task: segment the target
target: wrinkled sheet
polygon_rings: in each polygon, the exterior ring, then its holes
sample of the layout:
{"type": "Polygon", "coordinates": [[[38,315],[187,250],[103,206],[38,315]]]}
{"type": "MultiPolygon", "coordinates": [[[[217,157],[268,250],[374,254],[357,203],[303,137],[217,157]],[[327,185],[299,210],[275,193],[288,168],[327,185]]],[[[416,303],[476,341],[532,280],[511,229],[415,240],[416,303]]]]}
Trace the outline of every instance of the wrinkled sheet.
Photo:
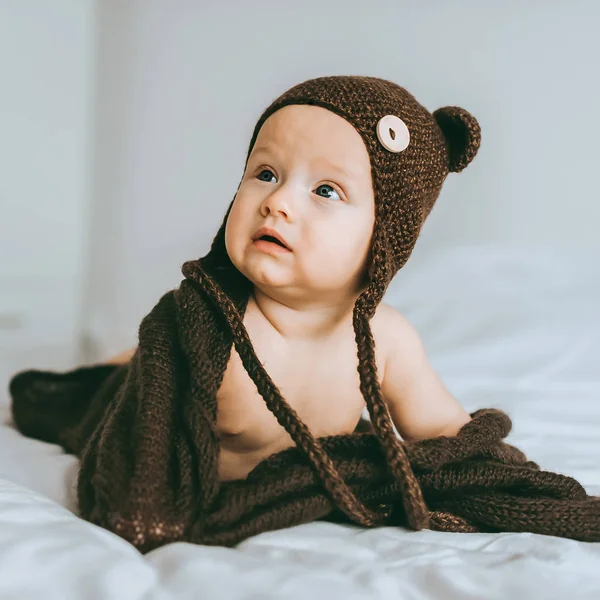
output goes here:
{"type": "MultiPolygon", "coordinates": [[[[122,539],[78,518],[74,485],[79,463],[56,446],[24,438],[11,427],[5,391],[0,406],[0,599],[55,599],[256,598],[341,599],[375,598],[448,599],[459,598],[600,598],[600,545],[526,533],[458,534],[385,527],[370,530],[328,523],[313,523],[257,536],[232,549],[174,543],[143,556],[122,539]]],[[[484,248],[449,249],[430,257],[415,257],[396,278],[384,300],[403,312],[422,335],[429,357],[451,391],[468,410],[494,406],[505,410],[513,419],[513,430],[507,439],[544,468],[576,477],[591,494],[600,495],[600,306],[600,268],[590,260],[528,249],[484,248]]]]}

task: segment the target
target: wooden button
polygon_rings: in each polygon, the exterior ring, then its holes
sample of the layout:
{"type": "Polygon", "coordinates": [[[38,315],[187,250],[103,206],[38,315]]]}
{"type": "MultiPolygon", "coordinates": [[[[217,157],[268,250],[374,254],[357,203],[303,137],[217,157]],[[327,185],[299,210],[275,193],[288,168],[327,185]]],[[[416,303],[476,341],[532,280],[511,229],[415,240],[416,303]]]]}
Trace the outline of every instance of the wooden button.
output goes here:
{"type": "Polygon", "coordinates": [[[380,119],[377,125],[377,135],[380,142],[385,148],[391,152],[398,153],[403,151],[408,147],[410,140],[410,133],[405,123],[398,117],[394,115],[386,115],[380,119]]]}

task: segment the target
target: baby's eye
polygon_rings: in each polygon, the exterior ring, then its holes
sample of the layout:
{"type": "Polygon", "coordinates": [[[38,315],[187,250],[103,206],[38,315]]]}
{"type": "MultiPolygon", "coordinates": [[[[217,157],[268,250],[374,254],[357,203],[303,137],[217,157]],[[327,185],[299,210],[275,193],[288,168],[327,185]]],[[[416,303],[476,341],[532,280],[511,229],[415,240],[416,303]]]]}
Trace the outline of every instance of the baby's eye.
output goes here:
{"type": "Polygon", "coordinates": [[[274,174],[268,169],[264,169],[258,174],[257,178],[262,181],[269,182],[273,182],[273,179],[276,179],[274,174]]]}
{"type": "Polygon", "coordinates": [[[315,191],[317,195],[321,195],[322,197],[329,198],[334,198],[341,199],[338,193],[331,185],[324,184],[317,187],[315,191]],[[331,196],[331,193],[335,194],[335,196],[331,196]]]}

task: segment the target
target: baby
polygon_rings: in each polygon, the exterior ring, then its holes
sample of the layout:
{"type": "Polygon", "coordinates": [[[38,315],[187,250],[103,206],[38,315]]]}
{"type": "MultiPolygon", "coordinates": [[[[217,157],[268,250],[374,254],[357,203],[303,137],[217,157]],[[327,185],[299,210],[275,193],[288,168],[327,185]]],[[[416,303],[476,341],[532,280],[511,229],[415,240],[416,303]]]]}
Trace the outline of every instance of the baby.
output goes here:
{"type": "Polygon", "coordinates": [[[449,172],[461,172],[476,155],[480,141],[479,123],[461,107],[442,107],[431,114],[402,87],[377,78],[337,76],[306,81],[288,90],[263,112],[253,132],[242,179],[206,256],[183,264],[180,286],[165,293],[139,324],[137,348],[105,364],[86,366],[64,373],[27,370],[10,380],[13,420],[22,434],[60,445],[81,459],[77,480],[78,515],[123,537],[144,553],[174,541],[233,546],[257,534],[322,519],[368,527],[396,525],[445,531],[530,531],[596,542],[600,517],[598,502],[574,479],[541,470],[518,449],[501,441],[512,428],[509,417],[494,409],[467,413],[446,389],[430,365],[416,331],[397,310],[381,301],[393,276],[406,263],[449,172]],[[371,422],[360,420],[365,406],[371,422]]]}
{"type": "MultiPolygon", "coordinates": [[[[253,284],[243,321],[257,356],[285,398],[316,438],[354,432],[366,405],[360,388],[353,308],[370,281],[376,206],[370,154],[363,138],[348,120],[323,106],[291,103],[273,112],[262,124],[247,160],[245,170],[226,222],[225,243],[230,262],[253,284]]],[[[399,311],[382,301],[370,319],[375,350],[376,380],[397,432],[406,440],[455,435],[471,417],[446,388],[428,360],[417,331],[399,311]]],[[[234,346],[217,397],[217,427],[220,439],[219,476],[221,480],[243,479],[263,459],[294,444],[292,438],[277,421],[247,373],[234,346]]],[[[379,133],[379,143],[392,146],[404,132],[400,124],[394,131],[393,126],[379,133]]],[[[135,349],[109,359],[110,364],[128,362],[135,349]]]]}
{"type": "Polygon", "coordinates": [[[417,332],[396,309],[382,302],[388,283],[409,258],[425,220],[432,209],[448,173],[461,171],[474,159],[480,145],[480,128],[473,116],[460,107],[443,107],[430,114],[407,90],[387,80],[358,76],[333,76],[304,81],[275,99],[259,118],[252,135],[242,179],[207,255],[183,264],[181,285],[165,293],[140,323],[136,348],[110,361],[60,374],[31,370],[15,375],[10,384],[14,422],[22,434],[58,444],[81,459],[76,493],[81,516],[120,535],[145,551],[175,540],[231,544],[259,532],[330,515],[367,527],[390,521],[398,508],[413,530],[429,526],[431,515],[405,444],[395,434],[411,441],[456,434],[471,418],[440,381],[429,362],[417,332]],[[311,496],[293,494],[296,485],[309,486],[311,496]],[[391,503],[378,502],[371,483],[380,491],[391,503]],[[371,423],[360,420],[366,406],[371,423]],[[363,423],[373,430],[363,434],[363,423]]]}

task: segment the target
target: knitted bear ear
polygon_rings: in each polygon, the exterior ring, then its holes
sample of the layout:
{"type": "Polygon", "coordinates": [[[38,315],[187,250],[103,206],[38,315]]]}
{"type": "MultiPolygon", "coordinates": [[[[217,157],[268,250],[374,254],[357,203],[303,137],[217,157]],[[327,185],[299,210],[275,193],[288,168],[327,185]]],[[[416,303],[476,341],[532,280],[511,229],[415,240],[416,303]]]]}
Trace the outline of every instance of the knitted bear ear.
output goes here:
{"type": "Polygon", "coordinates": [[[457,173],[465,169],[477,154],[481,140],[481,131],[479,123],[468,111],[456,106],[448,106],[437,109],[432,115],[438,124],[447,142],[449,162],[449,171],[457,173]]]}

